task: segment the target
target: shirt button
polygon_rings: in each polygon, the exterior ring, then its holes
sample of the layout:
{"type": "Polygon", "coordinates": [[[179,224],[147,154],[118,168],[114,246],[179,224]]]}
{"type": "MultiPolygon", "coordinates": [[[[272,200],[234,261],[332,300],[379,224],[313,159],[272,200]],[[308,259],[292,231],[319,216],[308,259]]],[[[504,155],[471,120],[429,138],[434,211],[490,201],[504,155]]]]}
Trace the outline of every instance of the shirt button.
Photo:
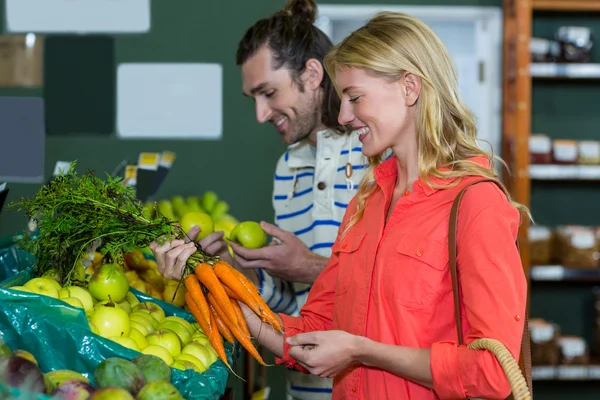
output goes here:
{"type": "Polygon", "coordinates": [[[418,255],[419,257],[423,255],[423,251],[424,250],[420,249],[416,252],[417,257],[418,255]]]}
{"type": "Polygon", "coordinates": [[[347,247],[347,244],[343,243],[345,244],[342,244],[341,248],[344,249],[348,248],[347,247]]]}
{"type": "Polygon", "coordinates": [[[352,389],[353,392],[356,392],[357,390],[357,386],[353,386],[352,389]]]}
{"type": "Polygon", "coordinates": [[[516,321],[520,321],[521,317],[518,315],[516,315],[515,318],[516,321]]]}
{"type": "Polygon", "coordinates": [[[324,182],[319,182],[317,186],[319,190],[324,190],[326,187],[326,183],[324,182]]]}

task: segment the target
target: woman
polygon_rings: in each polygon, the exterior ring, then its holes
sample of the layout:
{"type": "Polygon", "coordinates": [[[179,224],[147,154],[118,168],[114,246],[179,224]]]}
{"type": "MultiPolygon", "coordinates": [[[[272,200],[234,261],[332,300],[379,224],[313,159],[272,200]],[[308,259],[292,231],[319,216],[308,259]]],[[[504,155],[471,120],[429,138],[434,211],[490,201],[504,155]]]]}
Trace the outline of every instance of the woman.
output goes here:
{"type": "MultiPolygon", "coordinates": [[[[466,184],[482,178],[497,179],[490,155],[478,147],[473,116],[460,99],[454,67],[444,45],[426,25],[409,15],[385,12],[377,15],[334,48],[326,59],[326,67],[341,96],[340,123],[351,125],[359,136],[370,165],[356,195],[348,207],[328,264],[313,286],[299,318],[280,314],[284,331],[283,336],[261,322],[249,309],[245,309],[252,336],[276,355],[279,364],[324,377],[334,377],[333,399],[376,399],[505,398],[510,392],[508,381],[493,354],[458,346],[448,254],[448,223],[452,201],[466,184]],[[383,157],[391,149],[394,157],[383,157]]],[[[471,186],[462,199],[458,217],[457,250],[464,342],[487,336],[501,341],[517,359],[524,325],[527,287],[516,243],[521,211],[529,214],[524,207],[512,203],[494,183],[484,182],[471,186]]]]}
{"type": "MultiPolygon", "coordinates": [[[[407,15],[387,12],[379,14],[335,47],[326,59],[326,68],[341,95],[340,124],[351,124],[363,144],[363,151],[371,164],[346,214],[327,266],[314,285],[299,318],[280,314],[285,332],[283,336],[264,325],[248,310],[251,334],[278,357],[278,363],[318,375],[334,377],[333,399],[361,399],[505,398],[510,392],[509,384],[494,355],[486,351],[473,351],[457,344],[452,288],[448,262],[448,222],[452,202],[463,186],[482,177],[497,179],[490,155],[478,147],[473,116],[460,99],[454,67],[442,42],[425,24],[407,15]],[[395,157],[382,161],[387,150],[391,149],[395,157]]],[[[474,184],[462,198],[458,220],[457,252],[464,336],[467,343],[482,336],[500,340],[518,360],[524,324],[527,287],[516,242],[522,206],[514,205],[493,182],[474,184]]]]}

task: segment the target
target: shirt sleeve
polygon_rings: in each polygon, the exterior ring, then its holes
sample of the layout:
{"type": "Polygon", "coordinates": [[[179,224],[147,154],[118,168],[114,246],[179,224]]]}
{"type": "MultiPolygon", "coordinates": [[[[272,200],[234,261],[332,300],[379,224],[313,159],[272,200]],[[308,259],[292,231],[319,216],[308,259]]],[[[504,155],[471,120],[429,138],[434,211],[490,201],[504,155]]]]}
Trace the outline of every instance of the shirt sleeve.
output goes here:
{"type": "MultiPolygon", "coordinates": [[[[460,207],[457,232],[457,263],[461,296],[461,312],[465,345],[479,338],[491,338],[500,341],[510,352],[515,360],[519,360],[526,310],[527,284],[516,242],[520,220],[519,211],[508,202],[503,193],[492,183],[482,183],[474,186],[465,193],[460,207]]],[[[432,344],[430,356],[434,390],[440,398],[506,398],[511,391],[507,378],[492,352],[471,350],[464,346],[458,346],[456,342],[446,341],[432,344]]]]}
{"type": "Polygon", "coordinates": [[[333,312],[334,294],[338,268],[338,258],[334,250],[325,268],[316,280],[311,289],[308,295],[307,301],[300,311],[300,316],[296,317],[283,314],[279,314],[282,320],[284,329],[284,353],[282,358],[276,358],[277,364],[283,364],[289,368],[293,368],[306,373],[309,373],[293,359],[289,355],[290,345],[287,344],[286,339],[291,336],[301,333],[327,330],[331,329],[333,312]]]}
{"type": "Polygon", "coordinates": [[[294,288],[291,282],[270,276],[267,272],[262,269],[258,269],[258,277],[259,289],[261,296],[268,305],[270,309],[277,313],[283,313],[289,315],[298,315],[299,308],[294,288]]]}

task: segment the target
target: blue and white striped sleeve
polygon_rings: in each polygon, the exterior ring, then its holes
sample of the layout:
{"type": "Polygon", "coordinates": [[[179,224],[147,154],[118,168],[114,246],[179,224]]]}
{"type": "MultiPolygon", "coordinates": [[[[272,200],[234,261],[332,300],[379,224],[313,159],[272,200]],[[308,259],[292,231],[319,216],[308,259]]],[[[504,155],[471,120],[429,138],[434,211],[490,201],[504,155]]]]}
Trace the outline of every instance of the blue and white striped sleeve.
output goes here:
{"type": "Polygon", "coordinates": [[[270,308],[275,312],[294,316],[299,315],[299,309],[295,293],[293,286],[290,282],[277,278],[271,276],[262,269],[258,269],[259,283],[259,288],[261,296],[267,303],[270,308]]]}

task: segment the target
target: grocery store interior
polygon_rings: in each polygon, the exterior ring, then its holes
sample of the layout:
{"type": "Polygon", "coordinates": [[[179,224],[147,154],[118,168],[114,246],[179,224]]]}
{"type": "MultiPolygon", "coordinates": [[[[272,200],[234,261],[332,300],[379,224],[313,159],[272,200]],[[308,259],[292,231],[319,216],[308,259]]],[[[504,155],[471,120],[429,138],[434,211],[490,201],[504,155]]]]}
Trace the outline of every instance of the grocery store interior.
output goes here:
{"type": "MultiPolygon", "coordinates": [[[[197,398],[233,400],[286,399],[286,371],[263,346],[255,346],[269,366],[262,366],[235,340],[219,339],[232,369],[226,367],[210,335],[193,333],[202,328],[185,295],[187,285],[161,277],[153,253],[147,249],[118,249],[116,259],[104,258],[100,248],[91,250],[74,274],[100,285],[110,280],[105,265],[116,266],[127,285],[120,299],[106,297],[104,288],[92,284],[79,296],[65,287],[34,282],[34,264],[51,263],[70,246],[51,241],[53,235],[89,245],[94,239],[71,227],[95,224],[88,211],[76,216],[77,204],[72,205],[73,218],[45,222],[56,231],[40,230],[27,210],[40,213],[57,198],[42,190],[73,171],[80,186],[55,187],[74,198],[92,193],[98,187],[87,174],[107,183],[117,179],[156,217],[159,212],[182,224],[186,211],[210,215],[212,229],[230,233],[241,221],[274,221],[273,191],[275,167],[287,148],[272,124],[258,122],[254,102],[242,93],[242,77],[235,58],[238,44],[251,24],[282,9],[287,1],[109,0],[0,0],[0,293],[0,393],[23,399],[29,389],[41,396],[66,396],[69,390],[92,394],[121,383],[107,398],[128,398],[119,389],[138,399],[197,398]],[[16,367],[14,356],[30,359],[44,379],[38,386],[24,387],[4,372],[16,367]],[[130,337],[122,338],[101,312],[124,311],[130,337]],[[35,258],[20,242],[44,253],[23,237],[54,245],[46,258],[35,258]],[[113,375],[120,368],[131,368],[130,380],[113,375]],[[149,375],[161,375],[161,387],[151,387],[149,375]],[[172,367],[157,373],[156,356],[172,367]],[[181,397],[159,397],[172,387],[181,397]]],[[[528,308],[533,392],[538,400],[600,398],[600,220],[596,214],[600,200],[600,50],[600,0],[317,0],[316,25],[335,45],[379,11],[405,12],[423,20],[440,36],[456,67],[460,94],[476,117],[478,134],[508,165],[498,171],[514,200],[529,207],[534,221],[523,220],[518,239],[522,263],[529,286],[528,308]]],[[[96,209],[98,225],[111,221],[100,207],[96,209]]]]}

